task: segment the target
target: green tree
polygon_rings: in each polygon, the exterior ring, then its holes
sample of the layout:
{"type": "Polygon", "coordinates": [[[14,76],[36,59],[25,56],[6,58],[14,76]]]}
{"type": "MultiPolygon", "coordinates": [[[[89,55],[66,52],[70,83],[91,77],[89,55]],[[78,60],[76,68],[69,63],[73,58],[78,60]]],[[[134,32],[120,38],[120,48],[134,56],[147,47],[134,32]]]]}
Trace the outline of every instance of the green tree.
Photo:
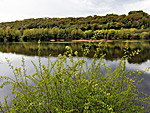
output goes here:
{"type": "Polygon", "coordinates": [[[5,34],[6,40],[11,42],[12,40],[12,29],[9,27],[8,26],[5,30],[5,34]]]}
{"type": "Polygon", "coordinates": [[[0,41],[3,42],[4,40],[5,34],[3,29],[1,27],[0,30],[0,41]]]}

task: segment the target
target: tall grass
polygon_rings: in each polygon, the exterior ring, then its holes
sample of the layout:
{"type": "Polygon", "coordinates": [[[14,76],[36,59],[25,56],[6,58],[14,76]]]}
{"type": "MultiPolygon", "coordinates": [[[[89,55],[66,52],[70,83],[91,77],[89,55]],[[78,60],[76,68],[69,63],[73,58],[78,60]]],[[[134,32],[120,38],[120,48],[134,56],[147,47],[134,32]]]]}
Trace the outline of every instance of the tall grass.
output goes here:
{"type": "Polygon", "coordinates": [[[106,67],[104,60],[105,54],[101,53],[101,49],[99,44],[93,57],[93,62],[89,65],[86,59],[86,55],[90,54],[90,50],[91,42],[88,46],[83,49],[84,57],[80,58],[77,51],[73,52],[70,46],[66,47],[67,51],[62,55],[60,54],[56,60],[57,61],[51,61],[51,57],[48,58],[48,65],[46,66],[41,63],[40,54],[40,43],[39,46],[39,65],[35,65],[32,61],[33,65],[36,70],[33,75],[26,75],[25,62],[24,57],[22,60],[22,67],[16,68],[12,66],[10,61],[7,59],[8,64],[13,71],[15,79],[10,78],[5,76],[0,77],[5,80],[1,86],[2,87],[7,84],[12,84],[12,94],[16,94],[12,99],[12,104],[10,107],[7,103],[7,99],[6,98],[4,104],[1,103],[0,108],[0,112],[5,113],[9,112],[12,113],[74,113],[89,113],[93,112],[111,113],[131,113],[133,112],[138,113],[150,112],[148,100],[149,100],[149,96],[138,91],[136,87],[143,79],[139,80],[139,77],[143,72],[136,70],[137,71],[127,70],[126,64],[126,60],[132,57],[136,54],[139,54],[140,50],[134,51],[130,54],[127,47],[124,52],[126,54],[121,59],[117,67],[113,72],[110,67],[106,67]],[[102,68],[105,68],[107,74],[103,75],[101,71],[102,68]],[[29,84],[29,80],[33,82],[33,84],[29,84]],[[141,106],[144,102],[146,106],[141,106]],[[75,55],[76,59],[77,60],[72,56],[75,55]],[[100,58],[97,57],[100,56],[100,58]]]}

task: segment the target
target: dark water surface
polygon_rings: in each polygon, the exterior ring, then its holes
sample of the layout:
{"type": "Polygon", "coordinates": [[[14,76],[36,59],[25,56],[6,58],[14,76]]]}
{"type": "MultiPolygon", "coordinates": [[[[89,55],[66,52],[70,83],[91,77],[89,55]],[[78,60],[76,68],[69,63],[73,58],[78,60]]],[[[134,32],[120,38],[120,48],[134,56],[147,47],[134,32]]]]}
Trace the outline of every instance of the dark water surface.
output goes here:
{"type": "MultiPolygon", "coordinates": [[[[6,60],[6,57],[11,61],[13,66],[16,67],[20,67],[22,63],[21,60],[23,56],[25,59],[25,63],[27,71],[27,75],[28,74],[32,75],[35,71],[35,70],[31,62],[32,61],[36,64],[38,65],[38,44],[36,43],[0,43],[0,75],[4,76],[4,75],[8,76],[13,77],[13,75],[12,70],[10,70],[6,60]]],[[[73,50],[73,51],[77,51],[79,52],[79,56],[82,57],[81,46],[84,48],[85,47],[85,43],[79,43],[63,42],[59,43],[56,42],[52,43],[41,43],[41,58],[42,64],[43,64],[47,65],[48,55],[51,54],[51,60],[54,61],[56,60],[58,54],[62,54],[66,51],[65,47],[67,46],[71,46],[73,50]]],[[[129,60],[127,62],[127,69],[131,69],[136,70],[134,69],[143,70],[150,66],[150,41],[146,41],[144,42],[129,43],[129,51],[133,51],[138,49],[141,50],[141,53],[135,56],[129,60]]],[[[105,54],[106,54],[105,58],[105,62],[108,66],[112,67],[112,70],[114,70],[119,62],[124,53],[124,50],[126,43],[120,42],[113,42],[109,43],[106,43],[101,45],[102,50],[100,51],[105,54]],[[104,47],[105,44],[105,49],[104,47]]],[[[150,95],[150,72],[146,72],[145,74],[140,77],[143,77],[144,79],[140,85],[138,85],[138,89],[141,91],[150,95]]],[[[11,95],[11,87],[8,85],[1,89],[0,90],[0,101],[4,102],[3,101],[4,99],[3,97],[7,95],[11,95]]],[[[91,53],[87,56],[87,60],[89,64],[89,66],[92,61],[92,57],[94,53],[96,46],[95,44],[94,46],[90,47],[91,53]]],[[[0,83],[2,83],[1,79],[0,83]]]]}

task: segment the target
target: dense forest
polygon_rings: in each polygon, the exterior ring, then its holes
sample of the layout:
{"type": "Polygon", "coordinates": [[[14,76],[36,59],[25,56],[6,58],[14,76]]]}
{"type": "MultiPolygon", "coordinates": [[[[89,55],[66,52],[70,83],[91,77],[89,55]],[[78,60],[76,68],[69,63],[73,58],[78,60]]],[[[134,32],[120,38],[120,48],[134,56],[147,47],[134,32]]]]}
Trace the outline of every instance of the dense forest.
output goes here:
{"type": "Polygon", "coordinates": [[[58,41],[85,39],[107,39],[111,40],[118,39],[150,39],[150,16],[148,13],[144,12],[141,10],[137,11],[131,11],[126,15],[108,14],[105,16],[99,16],[97,15],[84,17],[80,17],[74,18],[75,17],[61,18],[41,18],[35,19],[33,18],[29,19],[25,19],[21,21],[5,22],[0,23],[0,40],[1,42],[22,41],[38,41],[36,40],[48,41],[53,40],[58,41]]]}

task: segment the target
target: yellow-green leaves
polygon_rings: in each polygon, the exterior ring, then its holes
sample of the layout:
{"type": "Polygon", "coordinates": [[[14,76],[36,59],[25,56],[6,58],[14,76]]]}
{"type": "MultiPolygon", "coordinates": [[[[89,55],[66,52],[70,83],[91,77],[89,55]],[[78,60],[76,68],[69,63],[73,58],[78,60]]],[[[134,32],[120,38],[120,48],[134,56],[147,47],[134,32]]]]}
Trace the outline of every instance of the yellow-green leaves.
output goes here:
{"type": "MultiPolygon", "coordinates": [[[[140,50],[137,50],[130,53],[127,48],[125,51],[125,56],[121,59],[116,68],[112,71],[112,67],[107,67],[104,61],[104,54],[100,51],[105,48],[101,46],[101,44],[96,45],[97,48],[93,59],[90,65],[88,64],[85,56],[90,53],[92,43],[88,44],[82,50],[84,55],[80,59],[77,51],[73,51],[71,47],[66,46],[67,51],[63,55],[59,54],[56,61],[52,61],[48,57],[48,65],[42,64],[39,55],[39,63],[38,67],[34,62],[32,62],[36,72],[31,75],[27,75],[26,72],[24,59],[22,59],[22,68],[14,68],[9,60],[7,59],[8,64],[13,71],[15,79],[4,76],[0,78],[1,79],[6,80],[1,84],[1,88],[7,84],[12,84],[12,93],[16,96],[12,98],[12,103],[11,110],[6,100],[4,106],[0,104],[0,112],[11,112],[15,113],[22,112],[28,113],[29,112],[34,113],[38,112],[41,113],[45,112],[49,113],[53,112],[59,113],[72,112],[79,113],[77,112],[92,113],[90,112],[97,113],[101,112],[104,113],[117,113],[128,112],[126,113],[139,112],[144,113],[145,108],[137,105],[144,103],[148,105],[150,104],[145,102],[150,99],[147,95],[138,91],[135,87],[143,80],[138,78],[143,72],[137,70],[133,71],[126,68],[126,59],[135,55],[139,54],[140,50]],[[101,73],[102,69],[106,70],[105,74],[101,73]],[[142,95],[142,97],[138,97],[142,95]]],[[[150,113],[150,108],[145,111],[150,113]]],[[[40,44],[39,46],[39,54],[40,52],[40,44]]]]}

